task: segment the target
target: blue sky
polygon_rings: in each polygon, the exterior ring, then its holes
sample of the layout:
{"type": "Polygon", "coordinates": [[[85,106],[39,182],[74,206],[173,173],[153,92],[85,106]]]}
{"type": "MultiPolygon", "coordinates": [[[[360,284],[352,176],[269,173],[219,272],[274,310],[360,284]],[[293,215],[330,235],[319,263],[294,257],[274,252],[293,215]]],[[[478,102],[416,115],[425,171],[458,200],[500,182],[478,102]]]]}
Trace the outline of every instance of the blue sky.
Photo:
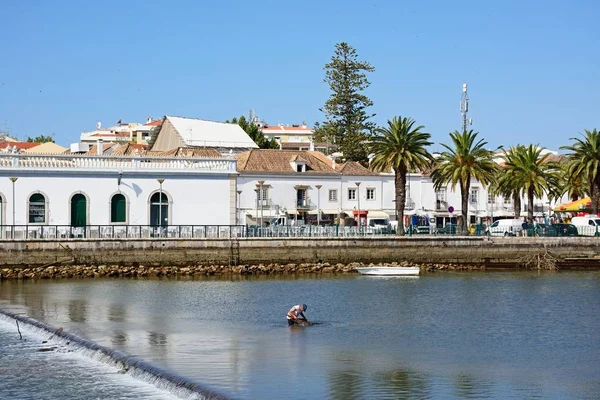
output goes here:
{"type": "Polygon", "coordinates": [[[377,70],[369,76],[372,84],[367,93],[374,102],[375,122],[381,124],[395,115],[412,116],[432,134],[434,142],[448,142],[448,133],[461,127],[459,104],[462,82],[469,84],[471,126],[492,146],[536,143],[554,150],[585,130],[600,126],[600,1],[412,1],[225,1],[75,1],[0,1],[0,128],[20,138],[53,133],[57,142],[64,145],[77,141],[81,131],[94,130],[97,120],[107,126],[119,120],[143,122],[147,116],[180,115],[220,121],[254,110],[269,123],[312,123],[324,119],[319,110],[329,94],[322,69],[333,53],[335,42],[346,41],[357,49],[360,58],[369,61],[377,70]]]}

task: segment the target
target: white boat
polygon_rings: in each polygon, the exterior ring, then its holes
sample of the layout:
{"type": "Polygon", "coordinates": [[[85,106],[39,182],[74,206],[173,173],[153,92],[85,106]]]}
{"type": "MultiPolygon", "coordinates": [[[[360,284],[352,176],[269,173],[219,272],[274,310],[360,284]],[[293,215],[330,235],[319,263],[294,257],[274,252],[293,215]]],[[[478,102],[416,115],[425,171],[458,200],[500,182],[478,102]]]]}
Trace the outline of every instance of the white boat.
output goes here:
{"type": "Polygon", "coordinates": [[[414,275],[419,275],[420,271],[420,267],[400,267],[383,266],[379,267],[355,267],[356,270],[363,275],[393,276],[414,275]]]}

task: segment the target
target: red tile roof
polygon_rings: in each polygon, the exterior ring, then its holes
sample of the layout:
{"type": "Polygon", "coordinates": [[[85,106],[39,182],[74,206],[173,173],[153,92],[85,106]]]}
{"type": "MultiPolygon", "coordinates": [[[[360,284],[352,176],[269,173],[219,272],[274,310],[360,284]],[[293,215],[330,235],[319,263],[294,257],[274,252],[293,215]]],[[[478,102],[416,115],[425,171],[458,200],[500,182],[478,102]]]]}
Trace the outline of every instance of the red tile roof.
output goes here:
{"type": "Polygon", "coordinates": [[[256,150],[252,150],[236,155],[238,162],[238,171],[245,172],[255,172],[301,174],[339,174],[330,165],[322,160],[320,156],[316,155],[317,152],[305,151],[281,150],[260,149],[256,150]],[[307,171],[299,173],[292,167],[291,162],[303,161],[307,167],[307,171]]]}
{"type": "Polygon", "coordinates": [[[149,123],[145,124],[145,126],[158,126],[162,125],[163,120],[161,119],[157,119],[159,120],[155,120],[149,123]]]}
{"type": "Polygon", "coordinates": [[[8,147],[10,145],[11,149],[15,147],[16,146],[18,150],[23,150],[38,146],[42,143],[39,142],[0,142],[0,149],[4,149],[8,147]]]}

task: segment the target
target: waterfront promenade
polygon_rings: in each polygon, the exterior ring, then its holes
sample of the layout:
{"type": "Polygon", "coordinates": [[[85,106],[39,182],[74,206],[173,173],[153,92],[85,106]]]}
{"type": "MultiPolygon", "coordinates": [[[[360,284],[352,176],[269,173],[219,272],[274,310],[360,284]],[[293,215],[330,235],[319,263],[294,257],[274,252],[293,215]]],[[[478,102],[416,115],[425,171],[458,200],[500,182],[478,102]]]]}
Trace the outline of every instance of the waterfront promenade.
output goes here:
{"type": "Polygon", "coordinates": [[[558,268],[597,268],[600,264],[600,239],[592,237],[531,238],[527,237],[494,238],[466,236],[423,236],[401,237],[386,235],[367,237],[315,238],[285,238],[233,237],[195,239],[169,238],[125,239],[108,239],[92,238],[5,240],[0,251],[0,267],[42,267],[75,265],[166,266],[176,267],[221,265],[231,266],[246,265],[327,264],[374,263],[449,264],[461,266],[473,266],[487,269],[502,268],[536,268],[535,260],[552,260],[558,268]]]}

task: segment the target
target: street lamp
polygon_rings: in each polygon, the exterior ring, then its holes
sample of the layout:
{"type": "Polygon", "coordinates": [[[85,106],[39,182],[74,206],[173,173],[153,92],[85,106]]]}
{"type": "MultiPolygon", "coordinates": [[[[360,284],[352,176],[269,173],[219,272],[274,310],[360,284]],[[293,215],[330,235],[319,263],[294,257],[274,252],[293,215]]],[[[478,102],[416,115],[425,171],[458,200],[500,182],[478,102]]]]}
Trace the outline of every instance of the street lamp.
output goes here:
{"type": "Polygon", "coordinates": [[[15,209],[15,183],[18,179],[18,177],[11,177],[9,178],[12,183],[12,215],[13,213],[12,220],[12,224],[11,237],[14,238],[15,222],[16,218],[15,209]]]}
{"type": "Polygon", "coordinates": [[[263,224],[264,210],[264,206],[263,202],[264,198],[263,186],[265,182],[264,180],[259,180],[258,182],[260,190],[259,194],[260,204],[260,224],[261,228],[263,224]]]}
{"type": "Polygon", "coordinates": [[[118,190],[120,193],[120,187],[122,179],[123,173],[123,171],[121,170],[119,170],[118,175],[117,181],[118,185],[118,190]]]}
{"type": "Polygon", "coordinates": [[[359,181],[357,182],[355,182],[355,183],[357,187],[357,191],[358,209],[358,225],[360,228],[361,224],[361,220],[360,203],[360,186],[361,182],[359,181]]]}
{"type": "Polygon", "coordinates": [[[238,198],[238,205],[237,220],[237,224],[240,225],[241,219],[241,205],[240,200],[241,202],[241,196],[242,190],[237,190],[238,198]]]}
{"type": "Polygon", "coordinates": [[[254,190],[256,193],[256,215],[257,227],[258,225],[258,213],[259,193],[260,189],[258,188],[254,189],[254,190]]]}
{"type": "Polygon", "coordinates": [[[162,228],[163,224],[162,217],[162,199],[163,195],[162,190],[162,185],[164,181],[164,179],[160,178],[161,179],[157,179],[157,180],[159,184],[159,213],[158,217],[159,221],[159,234],[161,238],[162,236],[162,228]]]}
{"type": "Polygon", "coordinates": [[[322,187],[322,185],[318,184],[320,185],[315,185],[318,191],[317,204],[317,225],[320,226],[320,190],[322,187]]]}

